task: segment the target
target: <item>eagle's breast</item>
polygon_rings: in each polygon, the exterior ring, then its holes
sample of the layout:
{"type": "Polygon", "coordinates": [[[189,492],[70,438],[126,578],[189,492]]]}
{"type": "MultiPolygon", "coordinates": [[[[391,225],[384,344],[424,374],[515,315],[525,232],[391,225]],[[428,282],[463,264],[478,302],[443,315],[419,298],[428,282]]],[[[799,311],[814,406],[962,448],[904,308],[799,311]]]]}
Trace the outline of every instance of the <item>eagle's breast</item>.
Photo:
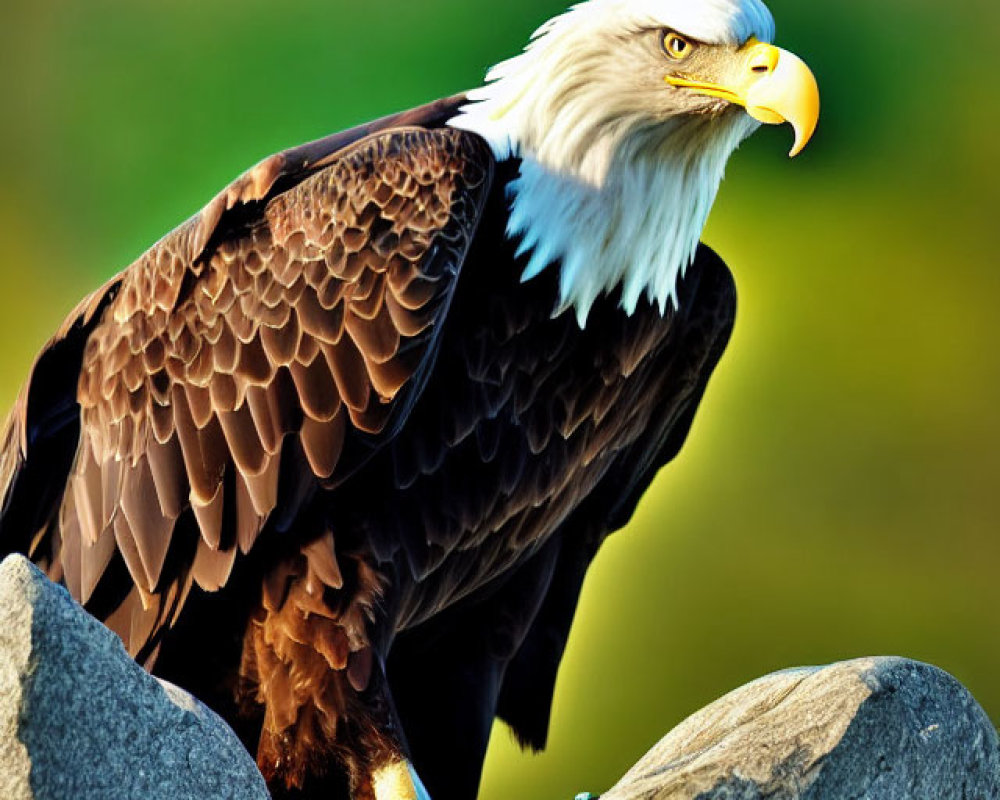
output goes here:
{"type": "Polygon", "coordinates": [[[711,350],[701,341],[685,344],[684,338],[728,335],[728,325],[707,331],[689,326],[691,316],[706,314],[706,305],[718,303],[720,320],[731,313],[731,295],[702,284],[701,267],[681,286],[681,307],[664,313],[644,300],[631,315],[621,309],[617,292],[598,298],[587,326],[581,330],[572,311],[553,315],[558,299],[558,269],[525,283],[519,277],[526,258],[515,256],[519,242],[505,235],[508,207],[505,180],[496,181],[457,288],[431,377],[398,436],[357,476],[329,498],[334,530],[359,532],[380,562],[392,562],[398,628],[413,625],[470,595],[518,566],[555,534],[603,483],[607,490],[626,492],[644,471],[644,462],[664,444],[655,432],[674,425],[697,394],[697,379],[711,350]]]}

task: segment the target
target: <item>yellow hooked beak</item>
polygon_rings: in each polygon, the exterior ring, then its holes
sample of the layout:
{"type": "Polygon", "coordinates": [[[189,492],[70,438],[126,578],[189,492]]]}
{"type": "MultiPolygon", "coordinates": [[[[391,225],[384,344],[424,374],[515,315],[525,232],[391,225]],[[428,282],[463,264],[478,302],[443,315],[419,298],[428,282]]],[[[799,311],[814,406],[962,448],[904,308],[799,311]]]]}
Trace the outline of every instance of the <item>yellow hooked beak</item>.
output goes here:
{"type": "Polygon", "coordinates": [[[740,51],[740,67],[734,79],[727,85],[700,82],[667,75],[665,80],[673,86],[690,89],[700,94],[719,98],[744,107],[750,116],[766,124],[791,123],[795,132],[795,142],[789,157],[797,156],[811,139],[818,123],[820,108],[819,89],[814,75],[802,60],[788,51],[751,39],[740,51]]]}

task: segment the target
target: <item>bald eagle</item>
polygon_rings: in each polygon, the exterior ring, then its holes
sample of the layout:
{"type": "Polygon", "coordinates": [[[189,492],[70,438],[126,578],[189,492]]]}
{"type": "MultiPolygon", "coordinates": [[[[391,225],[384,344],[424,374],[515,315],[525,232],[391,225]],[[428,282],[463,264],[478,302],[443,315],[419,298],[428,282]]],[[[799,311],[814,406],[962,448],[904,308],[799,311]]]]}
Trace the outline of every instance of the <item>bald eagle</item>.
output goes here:
{"type": "Polygon", "coordinates": [[[0,549],[25,552],[119,635],[138,661],[205,700],[229,721],[256,757],[275,797],[474,797],[494,716],[500,716],[530,748],[545,746],[553,686],[585,572],[606,535],[624,525],[658,469],[676,455],[731,330],[736,294],[727,268],[699,239],[731,152],[762,123],[794,125],[796,154],[811,137],[818,117],[817,84],[801,60],[773,45],[773,17],[759,0],[587,0],[541,27],[523,53],[493,68],[481,88],[283,152],[258,164],[78,306],[39,356],[0,439],[0,549]]]}

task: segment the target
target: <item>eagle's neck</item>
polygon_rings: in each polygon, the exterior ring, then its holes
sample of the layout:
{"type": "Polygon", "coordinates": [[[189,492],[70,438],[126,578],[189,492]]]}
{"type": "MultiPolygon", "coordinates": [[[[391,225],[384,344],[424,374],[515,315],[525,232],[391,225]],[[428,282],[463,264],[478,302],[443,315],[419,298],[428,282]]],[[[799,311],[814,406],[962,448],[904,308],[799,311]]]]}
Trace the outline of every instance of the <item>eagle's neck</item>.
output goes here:
{"type": "Polygon", "coordinates": [[[519,157],[523,161],[519,178],[513,182],[508,235],[521,238],[521,253],[530,253],[525,281],[558,261],[561,271],[558,310],[573,307],[582,326],[596,297],[621,285],[623,309],[632,314],[644,293],[663,310],[676,298],[677,282],[693,256],[731,152],[760,125],[740,109],[720,107],[716,114],[696,116],[678,107],[675,117],[649,109],[649,76],[636,69],[636,59],[622,57],[623,39],[638,31],[671,27],[706,43],[737,45],[754,37],[770,42],[774,34],[773,18],[760,0],[715,0],[697,3],[686,0],[582,0],[538,30],[524,52],[490,69],[484,86],[468,94],[469,102],[448,124],[480,134],[491,144],[497,158],[519,157]]]}
{"type": "Polygon", "coordinates": [[[632,315],[643,294],[664,313],[670,303],[676,304],[678,282],[693,258],[731,153],[755,126],[745,114],[662,123],[653,128],[638,127],[620,135],[612,128],[604,138],[595,135],[582,157],[569,160],[552,141],[526,143],[506,128],[499,132],[489,101],[468,107],[452,124],[485,136],[498,158],[521,157],[520,176],[509,185],[511,208],[507,226],[507,235],[520,241],[518,254],[530,258],[521,276],[525,282],[558,263],[560,276],[556,314],[572,307],[582,328],[597,297],[621,287],[621,307],[632,315]]]}

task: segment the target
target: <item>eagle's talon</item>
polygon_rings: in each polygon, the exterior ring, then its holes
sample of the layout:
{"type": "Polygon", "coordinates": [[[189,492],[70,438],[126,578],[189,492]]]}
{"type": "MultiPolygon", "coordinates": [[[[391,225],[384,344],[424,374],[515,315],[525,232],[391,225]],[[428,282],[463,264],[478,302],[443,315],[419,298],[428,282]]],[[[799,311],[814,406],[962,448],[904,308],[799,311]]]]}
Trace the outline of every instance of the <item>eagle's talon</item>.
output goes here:
{"type": "Polygon", "coordinates": [[[398,760],[378,769],[372,777],[372,783],[375,800],[432,800],[412,764],[405,760],[398,760]]]}

